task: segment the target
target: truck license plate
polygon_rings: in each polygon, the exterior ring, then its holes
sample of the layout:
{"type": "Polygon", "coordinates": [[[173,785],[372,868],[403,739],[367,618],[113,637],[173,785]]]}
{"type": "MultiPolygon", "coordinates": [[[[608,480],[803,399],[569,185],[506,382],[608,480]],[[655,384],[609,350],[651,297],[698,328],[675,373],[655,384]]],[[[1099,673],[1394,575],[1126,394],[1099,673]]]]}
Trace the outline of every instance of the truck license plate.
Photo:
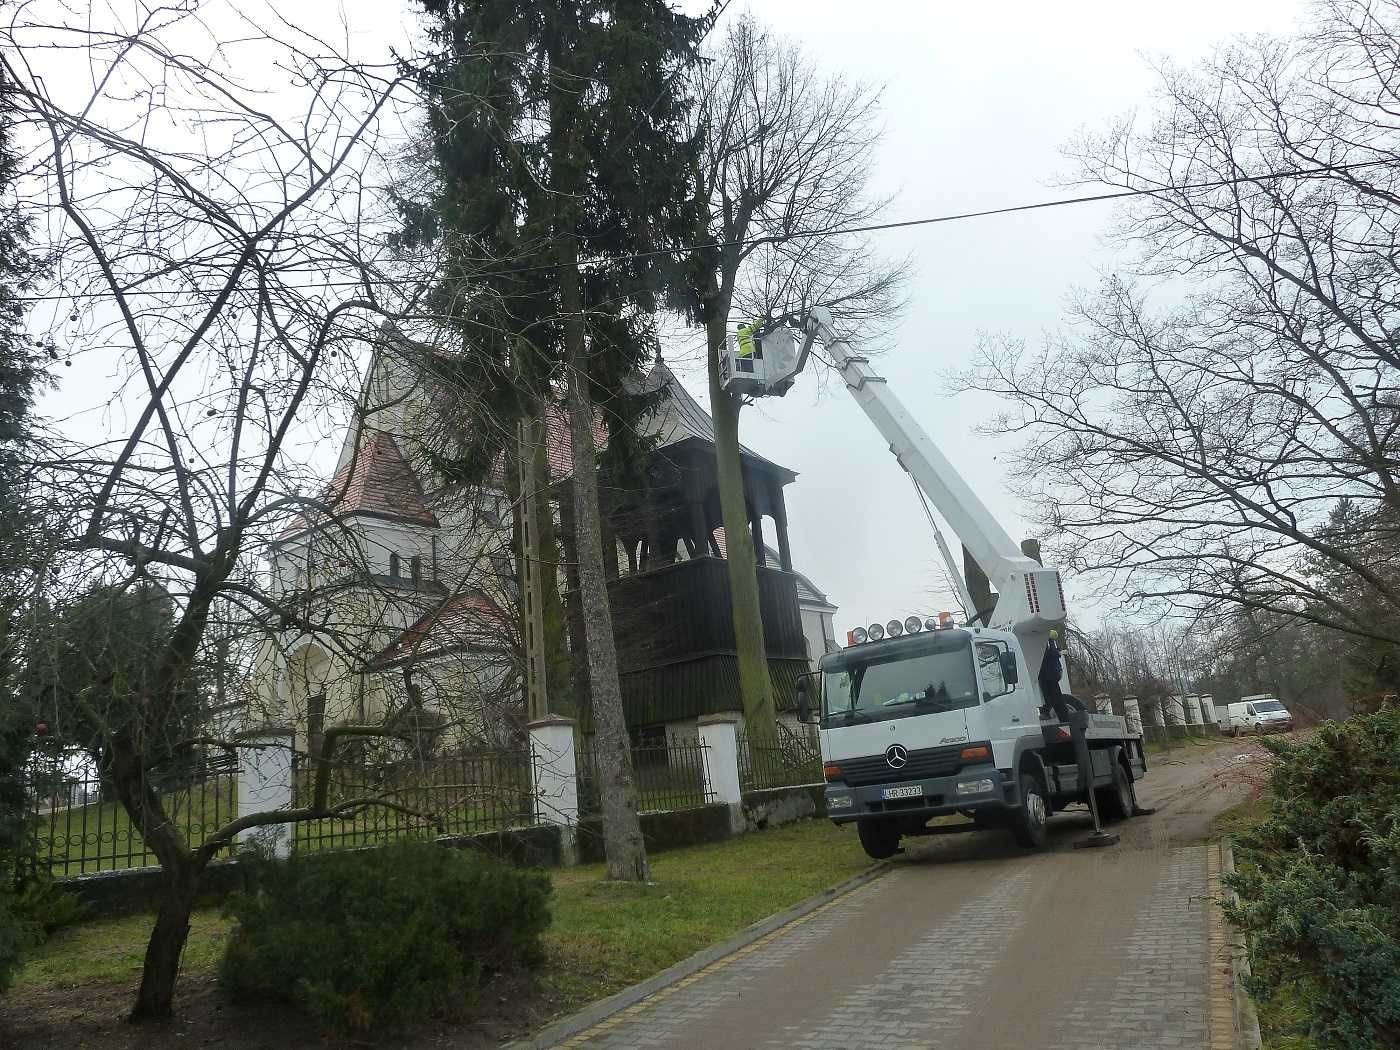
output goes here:
{"type": "Polygon", "coordinates": [[[894,787],[882,788],[882,799],[889,800],[906,798],[921,797],[922,793],[921,785],[916,784],[894,787]]]}

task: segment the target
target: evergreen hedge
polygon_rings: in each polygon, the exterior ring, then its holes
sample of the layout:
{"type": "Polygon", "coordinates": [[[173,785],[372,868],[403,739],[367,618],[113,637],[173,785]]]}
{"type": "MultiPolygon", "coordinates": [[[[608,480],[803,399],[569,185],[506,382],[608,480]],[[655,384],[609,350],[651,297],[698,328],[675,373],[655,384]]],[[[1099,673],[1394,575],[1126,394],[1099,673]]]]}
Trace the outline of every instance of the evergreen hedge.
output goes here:
{"type": "Polygon", "coordinates": [[[1305,1005],[1308,1035],[1317,1047],[1347,1050],[1400,1045],[1400,711],[1390,709],[1323,726],[1307,743],[1263,742],[1278,756],[1272,771],[1271,817],[1242,836],[1237,845],[1239,871],[1225,881],[1239,894],[1239,904],[1226,904],[1226,915],[1249,933],[1253,974],[1249,991],[1261,1000],[1280,995],[1295,997],[1305,1005]]]}
{"type": "Polygon", "coordinates": [[[396,1028],[425,1019],[469,1013],[473,992],[495,973],[532,964],[541,957],[540,935],[549,923],[550,882],[543,872],[521,870],[477,852],[448,849],[429,842],[411,841],[380,849],[344,854],[298,855],[287,861],[255,861],[250,890],[233,898],[228,908],[237,921],[220,968],[220,983],[237,999],[278,999],[302,1005],[330,1031],[356,1033],[396,1028]]]}

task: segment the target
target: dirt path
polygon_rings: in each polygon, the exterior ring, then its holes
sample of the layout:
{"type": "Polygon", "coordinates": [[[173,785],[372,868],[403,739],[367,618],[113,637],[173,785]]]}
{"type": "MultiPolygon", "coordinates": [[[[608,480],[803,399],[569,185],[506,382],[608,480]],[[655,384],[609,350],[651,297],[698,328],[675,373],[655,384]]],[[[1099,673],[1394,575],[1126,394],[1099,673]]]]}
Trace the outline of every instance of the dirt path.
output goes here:
{"type": "Polygon", "coordinates": [[[1205,839],[1213,815],[1256,792],[1265,765],[1263,748],[1247,740],[1180,749],[1154,759],[1139,799],[1159,812],[1121,825],[1122,842],[1112,849],[1075,850],[1072,843],[1090,828],[1087,813],[1069,811],[1053,820],[1050,847],[1040,854],[1025,854],[1001,835],[964,835],[932,840],[901,857],[890,873],[561,1045],[623,1047],[760,1047],[826,1050],[866,1047],[994,1050],[1030,1042],[1050,1049],[1197,1047],[1209,1046],[1210,920],[1205,839]]]}

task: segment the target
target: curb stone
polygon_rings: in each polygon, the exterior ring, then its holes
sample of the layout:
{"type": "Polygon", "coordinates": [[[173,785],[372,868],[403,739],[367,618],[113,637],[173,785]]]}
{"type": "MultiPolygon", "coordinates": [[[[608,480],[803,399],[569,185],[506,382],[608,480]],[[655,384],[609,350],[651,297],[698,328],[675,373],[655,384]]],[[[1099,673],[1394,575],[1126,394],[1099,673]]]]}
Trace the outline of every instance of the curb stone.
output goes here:
{"type": "Polygon", "coordinates": [[[758,921],[727,940],[706,948],[658,973],[553,1023],[531,1036],[505,1045],[505,1050],[544,1050],[592,1028],[609,1017],[638,1003],[667,987],[763,938],[832,901],[884,875],[891,867],[890,861],[882,861],[858,875],[813,896],[785,910],[758,921]]]}
{"type": "MultiPolygon", "coordinates": [[[[1242,979],[1251,973],[1245,937],[1242,930],[1231,927],[1229,937],[1234,994],[1234,1012],[1236,1045],[1239,1050],[1261,1050],[1262,1038],[1255,1005],[1244,987],[1242,979]]],[[[1232,874],[1235,870],[1233,852],[1229,839],[1221,839],[1222,874],[1232,874]]],[[[1237,899],[1235,892],[1227,889],[1228,896],[1233,900],[1237,899]]]]}

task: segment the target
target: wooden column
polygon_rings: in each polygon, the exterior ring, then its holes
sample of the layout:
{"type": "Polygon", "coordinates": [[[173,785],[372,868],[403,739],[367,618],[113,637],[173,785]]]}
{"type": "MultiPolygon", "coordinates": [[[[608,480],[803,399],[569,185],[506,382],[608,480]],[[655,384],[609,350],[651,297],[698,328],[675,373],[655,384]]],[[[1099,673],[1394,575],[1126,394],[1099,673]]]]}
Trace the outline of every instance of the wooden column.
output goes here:
{"type": "Polygon", "coordinates": [[[701,557],[709,554],[711,542],[709,531],[706,527],[706,519],[703,494],[692,493],[689,503],[689,510],[694,550],[693,557],[701,557]]]}
{"type": "Polygon", "coordinates": [[[583,621],[574,524],[573,497],[571,492],[564,492],[559,502],[561,533],[566,581],[570,599],[565,603],[569,638],[571,678],[577,710],[581,716],[586,715],[586,726],[592,729],[591,706],[591,684],[588,671],[586,636],[583,621]]]}
{"type": "Polygon", "coordinates": [[[793,571],[787,518],[782,488],[775,480],[770,487],[770,497],[776,526],[780,565],[783,570],[789,572],[793,571]]]}
{"type": "Polygon", "coordinates": [[[608,479],[607,475],[600,475],[600,503],[601,535],[605,573],[608,578],[615,578],[619,577],[618,544],[612,516],[612,502],[609,495],[608,479]]]}

